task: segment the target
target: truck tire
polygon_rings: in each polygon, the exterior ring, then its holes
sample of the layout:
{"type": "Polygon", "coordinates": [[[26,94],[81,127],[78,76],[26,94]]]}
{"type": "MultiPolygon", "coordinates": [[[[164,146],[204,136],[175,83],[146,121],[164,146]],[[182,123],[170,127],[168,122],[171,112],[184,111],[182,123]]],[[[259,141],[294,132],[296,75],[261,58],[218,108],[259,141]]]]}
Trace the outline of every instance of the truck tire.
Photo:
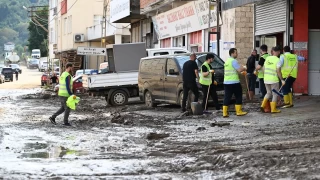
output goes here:
{"type": "Polygon", "coordinates": [[[151,93],[148,91],[147,91],[144,96],[145,105],[148,107],[156,107],[156,105],[153,100],[151,93]]]}
{"type": "Polygon", "coordinates": [[[122,90],[117,90],[113,92],[110,99],[111,105],[116,106],[122,106],[127,104],[128,102],[128,98],[129,98],[126,92],[122,90]]]}

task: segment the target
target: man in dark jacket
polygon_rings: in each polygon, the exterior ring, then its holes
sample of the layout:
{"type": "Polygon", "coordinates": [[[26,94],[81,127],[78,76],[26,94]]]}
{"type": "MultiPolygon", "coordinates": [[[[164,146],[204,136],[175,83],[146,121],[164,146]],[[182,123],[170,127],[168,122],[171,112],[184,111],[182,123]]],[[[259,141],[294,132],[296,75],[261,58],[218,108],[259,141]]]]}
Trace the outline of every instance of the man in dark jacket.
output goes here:
{"type": "Polygon", "coordinates": [[[257,59],[257,50],[253,50],[251,55],[247,60],[246,67],[247,65],[247,74],[248,82],[249,94],[249,98],[252,100],[255,94],[255,86],[257,77],[256,76],[254,73],[256,66],[255,68],[255,64],[257,59]]]}

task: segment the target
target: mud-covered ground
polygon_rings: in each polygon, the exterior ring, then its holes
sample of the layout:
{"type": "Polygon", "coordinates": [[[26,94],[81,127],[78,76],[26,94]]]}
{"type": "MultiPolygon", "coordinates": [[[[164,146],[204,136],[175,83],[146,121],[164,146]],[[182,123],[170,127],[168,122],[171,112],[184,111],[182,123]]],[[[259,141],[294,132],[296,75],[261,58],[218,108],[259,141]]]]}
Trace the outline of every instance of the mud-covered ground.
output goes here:
{"type": "Polygon", "coordinates": [[[0,179],[138,179],[236,179],[320,179],[320,129],[319,107],[320,98],[303,96],[296,98],[294,108],[284,110],[279,114],[263,114],[258,111],[259,104],[245,104],[244,109],[249,111],[249,115],[241,117],[232,116],[224,120],[220,112],[211,115],[179,117],[180,108],[176,106],[163,106],[153,109],[149,109],[137,101],[132,101],[128,106],[115,108],[106,106],[103,98],[83,97],[76,111],[72,112],[70,120],[73,127],[62,127],[62,116],[57,119],[58,125],[54,126],[48,121],[48,117],[59,107],[58,99],[49,95],[22,95],[31,94],[30,90],[13,90],[9,92],[0,91],[0,179]]]}

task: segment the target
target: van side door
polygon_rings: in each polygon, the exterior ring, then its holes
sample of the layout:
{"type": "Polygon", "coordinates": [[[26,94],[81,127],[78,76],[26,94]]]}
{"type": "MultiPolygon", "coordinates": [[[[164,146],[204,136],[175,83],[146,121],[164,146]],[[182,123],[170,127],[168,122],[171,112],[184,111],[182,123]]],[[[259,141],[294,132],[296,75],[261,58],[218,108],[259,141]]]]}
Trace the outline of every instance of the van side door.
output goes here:
{"type": "Polygon", "coordinates": [[[153,97],[156,101],[163,101],[165,92],[164,89],[164,76],[166,59],[164,58],[157,58],[152,60],[151,67],[150,71],[153,72],[150,74],[152,74],[150,78],[150,85],[152,89],[152,91],[151,93],[153,97]]]}
{"type": "Polygon", "coordinates": [[[179,83],[183,82],[182,81],[182,74],[180,74],[178,66],[176,62],[173,58],[168,58],[166,61],[166,67],[164,80],[165,98],[166,102],[173,103],[174,105],[177,101],[178,95],[178,89],[179,83]]]}

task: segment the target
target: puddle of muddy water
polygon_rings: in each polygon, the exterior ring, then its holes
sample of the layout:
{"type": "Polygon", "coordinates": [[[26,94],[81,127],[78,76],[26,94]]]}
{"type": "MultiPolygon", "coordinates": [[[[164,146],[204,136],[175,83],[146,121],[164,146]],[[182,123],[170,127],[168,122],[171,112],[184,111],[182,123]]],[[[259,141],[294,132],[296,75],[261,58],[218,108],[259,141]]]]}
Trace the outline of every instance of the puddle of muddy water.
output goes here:
{"type": "Polygon", "coordinates": [[[19,158],[31,158],[29,159],[36,158],[42,159],[59,158],[66,158],[70,156],[74,157],[81,156],[89,155],[89,152],[85,151],[78,150],[74,150],[68,149],[62,146],[56,146],[48,148],[49,146],[48,144],[44,143],[26,143],[24,148],[25,152],[20,155],[19,158]]]}

